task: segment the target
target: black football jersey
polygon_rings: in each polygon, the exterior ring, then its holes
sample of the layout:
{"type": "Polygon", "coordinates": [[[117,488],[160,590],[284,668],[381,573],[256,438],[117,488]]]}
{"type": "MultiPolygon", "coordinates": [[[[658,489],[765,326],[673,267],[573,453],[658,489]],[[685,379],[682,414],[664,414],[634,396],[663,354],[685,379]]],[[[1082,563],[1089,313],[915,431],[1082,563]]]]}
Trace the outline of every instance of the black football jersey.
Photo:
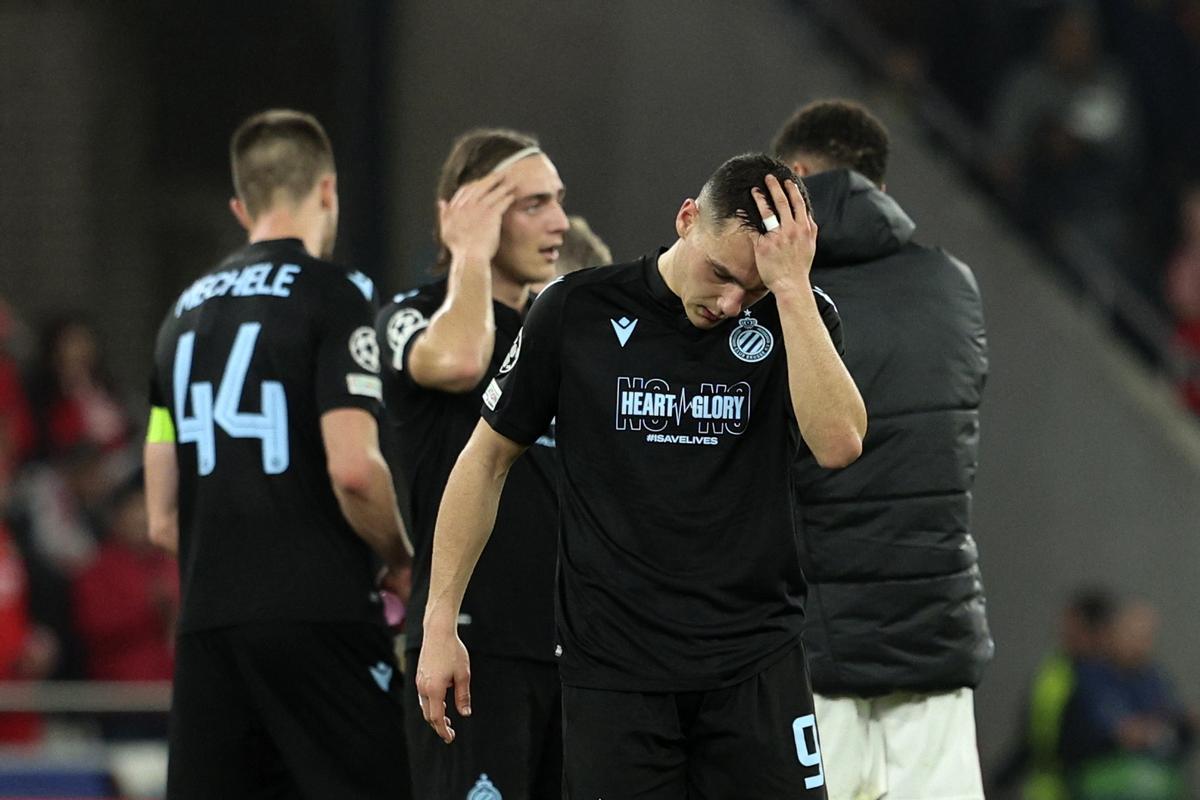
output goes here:
{"type": "MultiPolygon", "coordinates": [[[[561,534],[557,604],[561,675],[567,685],[645,692],[705,690],[731,685],[756,673],[800,640],[805,590],[794,537],[790,470],[801,445],[790,400],[786,357],[775,299],[770,294],[737,317],[706,331],[691,325],[650,255],[634,263],[573,273],[548,287],[534,305],[497,378],[484,392],[483,416],[496,431],[515,442],[531,444],[555,418],[560,466],[561,534]]],[[[816,302],[837,346],[841,328],[832,302],[816,291],[816,302]]]]}
{"type": "MultiPolygon", "coordinates": [[[[481,390],[492,380],[521,328],[523,313],[493,300],[496,329],[492,360],[479,386],[467,393],[449,393],[423,388],[412,380],[407,367],[411,345],[446,298],[447,283],[444,279],[396,297],[378,316],[377,332],[382,348],[388,459],[397,477],[405,481],[410,500],[414,551],[413,590],[406,626],[409,646],[420,645],[423,617],[428,596],[434,527],[446,482],[458,457],[480,419],[481,390]]],[[[462,603],[458,632],[472,653],[554,662],[554,578],[557,549],[557,469],[552,425],[547,424],[510,470],[491,537],[479,561],[462,603]]]]}
{"type": "Polygon", "coordinates": [[[380,605],[372,583],[373,555],[342,515],[330,482],[319,420],[326,411],[354,407],[377,415],[380,403],[379,350],[373,327],[375,302],[370,279],[308,255],[299,239],[256,242],[239,250],[183,291],[167,314],[157,338],[149,402],[169,409],[175,429],[179,472],[179,555],[183,593],[180,628],[184,631],[273,619],[322,621],[381,620],[380,605]]]}

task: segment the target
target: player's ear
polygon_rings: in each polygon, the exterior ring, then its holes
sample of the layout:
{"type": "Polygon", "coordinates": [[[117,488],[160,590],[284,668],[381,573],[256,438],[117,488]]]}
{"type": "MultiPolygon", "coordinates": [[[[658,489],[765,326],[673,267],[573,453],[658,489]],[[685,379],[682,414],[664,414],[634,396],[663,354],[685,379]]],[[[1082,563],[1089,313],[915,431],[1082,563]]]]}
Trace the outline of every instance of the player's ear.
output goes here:
{"type": "Polygon", "coordinates": [[[336,174],[332,173],[328,173],[319,180],[319,195],[321,208],[327,210],[336,209],[337,205],[337,197],[336,174]]]}
{"type": "Polygon", "coordinates": [[[686,238],[688,234],[695,226],[699,222],[700,209],[695,200],[691,198],[687,198],[683,203],[676,217],[676,227],[677,235],[681,238],[686,238]]]}
{"type": "Polygon", "coordinates": [[[231,211],[241,226],[248,232],[252,229],[253,221],[243,202],[236,196],[229,201],[231,211]]]}

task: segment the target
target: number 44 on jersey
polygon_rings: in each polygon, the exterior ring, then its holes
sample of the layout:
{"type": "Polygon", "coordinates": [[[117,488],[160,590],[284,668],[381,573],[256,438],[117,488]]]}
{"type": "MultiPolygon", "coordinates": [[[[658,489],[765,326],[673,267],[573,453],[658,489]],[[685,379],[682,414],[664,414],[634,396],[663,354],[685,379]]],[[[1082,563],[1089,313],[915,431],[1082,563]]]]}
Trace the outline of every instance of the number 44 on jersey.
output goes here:
{"type": "Polygon", "coordinates": [[[262,323],[243,323],[239,328],[214,399],[212,382],[198,382],[189,385],[195,338],[194,332],[184,333],[178,340],[173,373],[175,417],[178,443],[196,443],[198,472],[202,476],[212,473],[216,465],[215,426],[219,426],[232,438],[258,438],[262,443],[262,463],[264,474],[283,473],[289,466],[288,418],[286,392],[279,381],[262,381],[260,389],[261,409],[259,413],[242,412],[237,409],[262,323]],[[190,394],[192,417],[185,414],[190,394]]]}

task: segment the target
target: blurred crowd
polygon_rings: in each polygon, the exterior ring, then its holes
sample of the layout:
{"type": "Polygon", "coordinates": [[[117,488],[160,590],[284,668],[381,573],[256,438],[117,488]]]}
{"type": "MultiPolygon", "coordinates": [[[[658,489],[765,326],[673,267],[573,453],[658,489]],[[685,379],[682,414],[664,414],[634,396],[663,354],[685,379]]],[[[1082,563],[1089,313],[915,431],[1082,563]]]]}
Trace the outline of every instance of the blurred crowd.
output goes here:
{"type": "Polygon", "coordinates": [[[941,0],[895,3],[888,0],[856,0],[893,45],[886,59],[890,77],[901,86],[917,90],[932,86],[955,105],[983,143],[974,166],[1011,209],[1019,223],[1070,264],[1069,275],[1102,294],[1120,295],[1128,288],[1172,321],[1172,371],[1178,375],[1183,402],[1200,414],[1200,149],[1195,148],[1200,122],[1200,0],[981,0],[969,3],[941,0]],[[1102,261],[1109,263],[1122,281],[1115,286],[1104,273],[1102,261]]]}
{"type": "Polygon", "coordinates": [[[1026,800],[1182,800],[1192,796],[1187,789],[1184,760],[1195,742],[1197,715],[1186,705],[1153,653],[1160,619],[1154,606],[1142,598],[1120,598],[1104,586],[1077,589],[1060,613],[1059,642],[1033,675],[1021,715],[1022,722],[1009,755],[992,777],[993,795],[1018,796],[1026,800]]]}
{"type": "MultiPolygon", "coordinates": [[[[0,681],[70,680],[135,681],[169,680],[172,673],[172,629],[178,604],[178,578],[174,560],[149,545],[136,431],[125,402],[108,374],[99,334],[83,315],[65,315],[47,322],[35,335],[8,308],[0,303],[0,681]]],[[[33,713],[0,713],[0,744],[36,744],[43,735],[43,720],[33,713]]],[[[122,716],[101,720],[105,734],[116,738],[164,735],[163,721],[122,716]]]]}

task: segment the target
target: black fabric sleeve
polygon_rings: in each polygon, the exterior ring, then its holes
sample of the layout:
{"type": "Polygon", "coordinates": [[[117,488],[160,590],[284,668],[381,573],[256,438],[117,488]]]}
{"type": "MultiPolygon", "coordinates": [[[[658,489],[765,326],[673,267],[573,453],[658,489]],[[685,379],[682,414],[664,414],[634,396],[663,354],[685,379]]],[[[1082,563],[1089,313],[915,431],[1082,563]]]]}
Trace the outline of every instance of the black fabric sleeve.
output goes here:
{"type": "Polygon", "coordinates": [[[382,355],[382,367],[387,373],[395,372],[403,382],[411,382],[408,359],[412,345],[429,325],[432,316],[440,306],[440,301],[422,291],[400,296],[381,311],[376,321],[376,328],[382,355]]]}
{"type": "Polygon", "coordinates": [[[315,300],[319,317],[315,385],[317,410],[320,414],[339,408],[361,408],[377,415],[380,411],[382,388],[380,376],[380,352],[374,326],[374,305],[357,285],[346,276],[334,275],[315,300]]]}
{"type": "Polygon", "coordinates": [[[495,378],[488,384],[483,396],[482,416],[496,432],[519,444],[530,445],[547,431],[557,412],[560,376],[561,329],[564,303],[569,291],[560,279],[546,288],[534,303],[521,330],[495,378]]]}
{"type": "Polygon", "coordinates": [[[148,389],[147,398],[151,407],[163,407],[170,408],[170,403],[164,399],[157,381],[157,371],[156,367],[152,367],[151,374],[148,383],[148,389]]]}
{"type": "Polygon", "coordinates": [[[816,304],[838,354],[844,357],[845,353],[843,341],[842,325],[840,317],[835,304],[831,297],[819,287],[813,286],[812,288],[816,304]]]}

